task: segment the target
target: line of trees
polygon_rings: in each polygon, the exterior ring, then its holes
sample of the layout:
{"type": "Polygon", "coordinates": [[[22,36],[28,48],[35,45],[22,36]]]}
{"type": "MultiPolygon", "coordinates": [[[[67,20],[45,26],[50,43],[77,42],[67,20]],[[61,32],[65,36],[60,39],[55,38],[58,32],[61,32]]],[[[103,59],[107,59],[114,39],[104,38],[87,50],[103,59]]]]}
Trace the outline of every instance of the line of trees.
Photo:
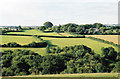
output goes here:
{"type": "Polygon", "coordinates": [[[48,53],[52,53],[44,56],[42,56],[40,55],[31,51],[27,50],[20,50],[10,51],[12,50],[3,51],[2,54],[3,54],[1,58],[2,58],[2,75],[5,76],[22,75],[26,75],[35,74],[33,75],[42,74],[61,74],[78,73],[102,73],[109,72],[107,73],[114,72],[120,72],[120,52],[116,52],[113,47],[104,48],[100,49],[102,50],[102,54],[101,55],[94,53],[94,51],[90,48],[86,46],[82,45],[77,45],[73,46],[67,46],[63,48],[58,48],[60,47],[54,48],[47,48],[49,49],[48,53]]]}
{"type": "Polygon", "coordinates": [[[81,25],[76,24],[72,23],[65,24],[63,25],[55,26],[54,27],[52,23],[48,21],[49,22],[45,22],[42,27],[41,25],[38,29],[44,32],[46,32],[47,29],[47,32],[58,32],[56,33],[64,32],[68,32],[80,35],[80,34],[85,35],[96,35],[94,34],[99,35],[119,35],[120,33],[120,29],[119,31],[120,27],[120,26],[112,26],[108,27],[100,23],[89,24],[81,25]]]}
{"type": "Polygon", "coordinates": [[[43,41],[41,42],[33,42],[26,45],[21,45],[15,42],[11,42],[6,44],[0,45],[2,47],[46,47],[47,46],[47,42],[43,41]]]}

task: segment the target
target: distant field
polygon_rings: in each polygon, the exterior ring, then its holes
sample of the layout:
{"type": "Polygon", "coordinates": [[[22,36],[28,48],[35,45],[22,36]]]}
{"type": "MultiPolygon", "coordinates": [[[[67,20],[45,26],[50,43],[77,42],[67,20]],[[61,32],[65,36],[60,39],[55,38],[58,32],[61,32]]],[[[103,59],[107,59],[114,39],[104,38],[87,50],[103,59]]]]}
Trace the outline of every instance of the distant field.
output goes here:
{"type": "Polygon", "coordinates": [[[46,55],[46,51],[44,50],[47,48],[2,48],[2,52],[4,50],[14,50],[18,49],[25,50],[30,50],[36,53],[38,53],[38,54],[43,56],[46,55]]]}
{"type": "Polygon", "coordinates": [[[51,44],[56,45],[61,47],[70,46],[78,45],[82,45],[82,44],[87,46],[91,48],[93,49],[91,50],[93,50],[97,53],[101,54],[101,48],[104,47],[114,47],[117,52],[118,50],[118,48],[113,46],[114,45],[107,44],[97,41],[86,38],[53,38],[41,37],[45,40],[48,40],[51,44]]]}
{"type": "Polygon", "coordinates": [[[86,37],[90,37],[88,36],[97,38],[101,39],[112,42],[116,44],[120,44],[119,38],[120,40],[119,35],[86,35],[86,37]]]}
{"type": "Polygon", "coordinates": [[[0,35],[1,38],[2,36],[2,44],[5,44],[11,42],[17,42],[17,43],[22,45],[30,43],[34,41],[36,42],[40,42],[40,40],[34,37],[30,36],[10,36],[4,35],[0,35]]]}
{"type": "Polygon", "coordinates": [[[47,33],[41,32],[43,31],[35,30],[26,30],[23,32],[9,32],[6,34],[20,34],[33,35],[46,35],[57,36],[61,36],[55,32],[47,33]]]}
{"type": "Polygon", "coordinates": [[[115,77],[119,77],[119,74],[118,73],[82,73],[82,74],[53,74],[53,75],[28,75],[28,76],[16,76],[16,77],[15,76],[14,77],[7,77],[2,79],[14,79],[14,78],[17,78],[17,79],[28,79],[29,78],[29,79],[96,79],[97,78],[97,79],[117,79],[115,77]],[[107,78],[107,77],[112,77],[112,78],[107,78]],[[72,77],[75,77],[75,78],[72,78],[72,77]],[[82,77],[82,78],[79,78],[79,77],[82,77]],[[101,78],[99,78],[100,76],[101,78]],[[96,77],[94,78],[94,77],[96,77]],[[86,77],[86,78],[85,77],[86,77]],[[88,77],[88,78],[87,78],[88,77]],[[105,77],[106,77],[106,78],[105,77]]]}
{"type": "Polygon", "coordinates": [[[65,32],[66,33],[57,33],[61,36],[75,36],[70,34],[69,34],[65,32]]]}

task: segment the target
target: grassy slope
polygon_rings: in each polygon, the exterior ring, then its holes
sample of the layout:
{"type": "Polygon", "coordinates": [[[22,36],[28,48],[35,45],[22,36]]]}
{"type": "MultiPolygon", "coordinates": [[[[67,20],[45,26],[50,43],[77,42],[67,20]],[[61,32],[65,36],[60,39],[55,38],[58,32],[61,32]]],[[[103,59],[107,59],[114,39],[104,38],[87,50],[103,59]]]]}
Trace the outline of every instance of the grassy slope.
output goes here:
{"type": "Polygon", "coordinates": [[[116,44],[120,44],[120,41],[117,39],[119,39],[119,35],[86,35],[86,37],[90,37],[88,36],[97,38],[101,39],[112,42],[116,44]]]}
{"type": "Polygon", "coordinates": [[[62,47],[69,46],[78,45],[82,45],[82,44],[87,46],[91,48],[97,53],[101,54],[101,48],[104,47],[114,47],[117,52],[119,50],[115,47],[109,44],[107,44],[97,41],[86,38],[53,38],[41,37],[45,40],[49,40],[53,45],[56,45],[62,47]]]}
{"type": "Polygon", "coordinates": [[[8,43],[11,42],[17,42],[17,43],[22,45],[32,43],[30,42],[36,41],[34,42],[39,42],[40,40],[31,36],[13,36],[1,35],[3,36],[0,35],[1,38],[2,36],[2,44],[8,43]]]}

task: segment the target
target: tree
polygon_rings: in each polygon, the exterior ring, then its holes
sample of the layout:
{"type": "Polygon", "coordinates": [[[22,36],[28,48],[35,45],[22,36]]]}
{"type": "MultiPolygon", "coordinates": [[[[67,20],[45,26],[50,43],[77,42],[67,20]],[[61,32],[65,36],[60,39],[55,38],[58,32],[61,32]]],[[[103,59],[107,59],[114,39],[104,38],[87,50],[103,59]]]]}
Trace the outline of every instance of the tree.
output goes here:
{"type": "Polygon", "coordinates": [[[99,23],[95,23],[94,22],[93,27],[100,29],[98,28],[105,26],[103,24],[99,23]]]}
{"type": "Polygon", "coordinates": [[[90,28],[89,31],[90,34],[93,34],[94,33],[94,29],[92,28],[90,28]]]}
{"type": "Polygon", "coordinates": [[[42,31],[46,30],[46,27],[45,26],[41,26],[38,28],[42,31]]]}
{"type": "Polygon", "coordinates": [[[66,68],[64,60],[59,56],[51,55],[49,55],[45,57],[43,63],[42,62],[43,71],[42,69],[42,74],[57,74],[58,72],[58,74],[66,68]]]}
{"type": "Polygon", "coordinates": [[[45,29],[50,28],[54,25],[50,22],[48,21],[44,23],[44,26],[47,28],[45,29]]]}
{"type": "Polygon", "coordinates": [[[2,45],[4,46],[2,47],[6,46],[7,47],[20,47],[22,45],[20,45],[15,42],[11,42],[7,44],[2,45]]]}
{"type": "Polygon", "coordinates": [[[22,28],[20,24],[18,27],[19,30],[22,30],[22,28]]]}
{"type": "Polygon", "coordinates": [[[102,56],[103,58],[107,58],[107,59],[115,61],[117,56],[117,52],[115,51],[113,47],[109,47],[107,48],[102,48],[102,56]]]}
{"type": "Polygon", "coordinates": [[[101,32],[104,33],[106,29],[105,27],[100,27],[101,32]]]}
{"type": "Polygon", "coordinates": [[[120,61],[116,63],[114,68],[113,68],[112,72],[115,72],[120,73],[120,61]]]}
{"type": "Polygon", "coordinates": [[[84,30],[80,27],[77,27],[76,29],[76,33],[79,34],[84,34],[84,30]]]}

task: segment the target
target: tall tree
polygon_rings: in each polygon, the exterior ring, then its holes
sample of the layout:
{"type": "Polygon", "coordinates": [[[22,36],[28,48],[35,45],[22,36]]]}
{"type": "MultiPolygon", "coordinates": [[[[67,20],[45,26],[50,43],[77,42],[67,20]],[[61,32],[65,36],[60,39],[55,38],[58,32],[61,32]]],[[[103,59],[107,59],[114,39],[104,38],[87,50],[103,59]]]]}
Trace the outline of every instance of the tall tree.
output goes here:
{"type": "Polygon", "coordinates": [[[52,27],[54,25],[50,22],[48,21],[44,23],[44,26],[47,28],[45,29],[52,27]]]}

